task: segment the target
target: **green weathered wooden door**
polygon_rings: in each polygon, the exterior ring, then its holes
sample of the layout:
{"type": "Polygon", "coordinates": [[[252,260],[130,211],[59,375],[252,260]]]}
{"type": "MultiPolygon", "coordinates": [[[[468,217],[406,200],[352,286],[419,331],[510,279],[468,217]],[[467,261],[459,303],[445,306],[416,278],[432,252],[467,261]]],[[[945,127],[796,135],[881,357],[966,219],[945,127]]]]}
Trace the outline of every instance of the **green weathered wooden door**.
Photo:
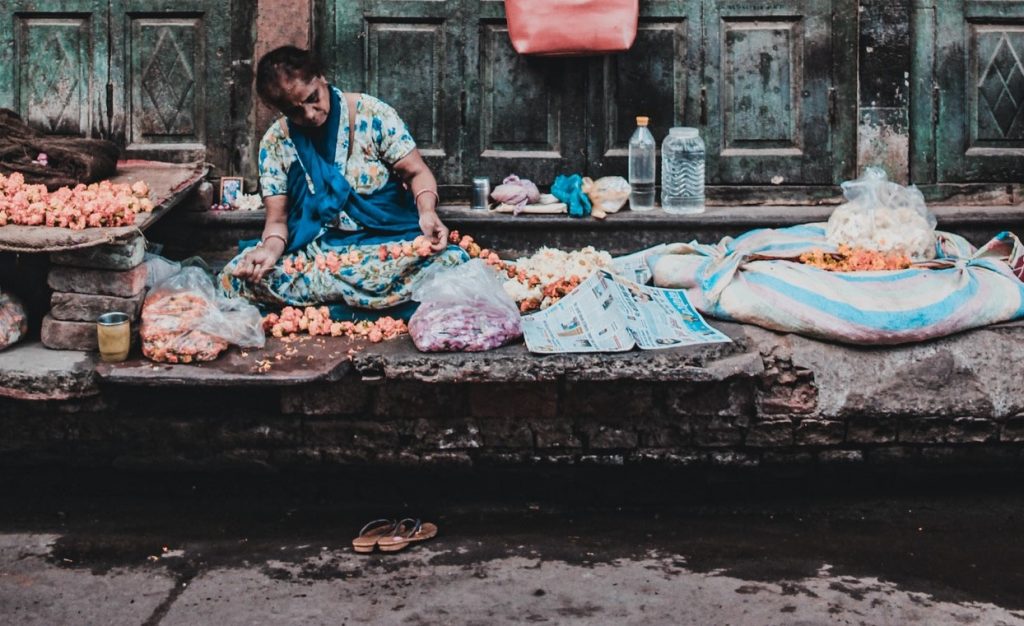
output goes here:
{"type": "Polygon", "coordinates": [[[832,2],[824,0],[773,0],[765,3],[746,0],[708,0],[704,19],[706,37],[701,119],[706,125],[708,182],[712,184],[832,184],[853,166],[852,142],[846,142],[854,99],[840,88],[843,82],[855,89],[856,68],[851,54],[857,14],[852,3],[836,1],[836,8],[842,17],[835,21],[832,2]]]}
{"type": "Polygon", "coordinates": [[[231,99],[230,62],[232,57],[230,25],[231,9],[214,0],[111,0],[111,67],[113,127],[117,136],[123,140],[129,156],[175,161],[206,159],[216,164],[228,163],[233,142],[229,120],[231,99]]]}
{"type": "Polygon", "coordinates": [[[590,61],[587,136],[588,148],[587,171],[593,176],[624,175],[628,168],[628,142],[636,127],[635,119],[639,114],[650,117],[650,129],[659,145],[672,126],[696,126],[700,122],[698,114],[702,59],[701,6],[700,2],[641,2],[641,18],[635,43],[628,52],[600,57],[590,61]]]}
{"type": "Polygon", "coordinates": [[[855,71],[856,4],[851,0],[775,0],[751,3],[747,0],[643,0],[637,42],[628,53],[589,58],[539,58],[518,56],[510,45],[502,0],[321,0],[327,18],[320,32],[321,50],[341,85],[366,89],[394,105],[409,123],[420,146],[434,151],[431,163],[443,183],[464,186],[473,175],[485,175],[495,181],[512,172],[547,186],[557,174],[578,172],[594,176],[626,173],[627,144],[638,115],[648,115],[659,143],[673,125],[702,126],[708,145],[708,178],[713,184],[734,185],[768,184],[829,185],[852,176],[855,160],[856,81],[850,78],[855,71]]]}
{"type": "Polygon", "coordinates": [[[363,91],[380,98],[395,108],[409,126],[421,152],[442,185],[460,183],[463,177],[463,165],[461,161],[463,108],[462,85],[464,61],[461,49],[461,0],[408,1],[378,0],[329,0],[324,7],[325,19],[319,38],[321,53],[332,81],[346,91],[363,91]]]}
{"type": "Polygon", "coordinates": [[[110,124],[105,105],[105,87],[108,81],[107,0],[71,0],[49,3],[26,0],[0,0],[0,91],[0,106],[16,111],[30,124],[48,133],[94,137],[109,136],[110,124]]]}
{"type": "Polygon", "coordinates": [[[463,151],[465,174],[499,180],[511,173],[530,179],[541,185],[549,185],[557,175],[585,172],[588,162],[585,119],[587,108],[585,59],[528,57],[517,54],[510,43],[503,2],[495,0],[465,0],[462,33],[465,41],[463,91],[465,103],[464,126],[466,143],[463,151]]]}
{"type": "Polygon", "coordinates": [[[127,157],[164,159],[172,161],[207,160],[228,170],[235,144],[230,123],[232,112],[230,8],[215,0],[65,0],[50,2],[23,0],[0,0],[0,41],[15,43],[0,50],[0,106],[12,108],[31,124],[49,133],[111,138],[125,147],[127,157]]]}
{"type": "Polygon", "coordinates": [[[1024,177],[1024,2],[1008,2],[941,0],[937,6],[937,40],[936,53],[938,110],[935,136],[938,182],[1019,181],[1024,177]]]}

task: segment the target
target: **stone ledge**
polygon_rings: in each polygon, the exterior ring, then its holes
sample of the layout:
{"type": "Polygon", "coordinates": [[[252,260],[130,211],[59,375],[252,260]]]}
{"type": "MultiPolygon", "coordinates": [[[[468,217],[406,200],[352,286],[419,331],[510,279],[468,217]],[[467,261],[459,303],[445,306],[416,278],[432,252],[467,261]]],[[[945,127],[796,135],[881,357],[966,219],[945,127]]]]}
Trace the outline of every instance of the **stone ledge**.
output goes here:
{"type": "MultiPolygon", "coordinates": [[[[438,212],[448,226],[475,237],[480,243],[506,257],[516,257],[532,253],[541,246],[571,249],[592,245],[616,255],[667,242],[688,241],[715,242],[726,236],[736,236],[755,228],[782,227],[828,219],[834,206],[710,206],[704,214],[689,216],[669,215],[658,209],[648,212],[621,211],[603,220],[537,215],[515,216],[470,210],[467,205],[450,204],[441,206],[438,212]]],[[[179,212],[171,215],[160,223],[152,235],[154,240],[166,243],[166,254],[182,258],[198,254],[214,265],[221,265],[237,254],[237,240],[259,237],[265,216],[263,212],[179,212]]],[[[950,205],[929,207],[937,216],[940,228],[961,234],[976,245],[981,245],[1003,229],[1024,234],[1024,205],[1002,204],[989,206],[950,205]]]]}

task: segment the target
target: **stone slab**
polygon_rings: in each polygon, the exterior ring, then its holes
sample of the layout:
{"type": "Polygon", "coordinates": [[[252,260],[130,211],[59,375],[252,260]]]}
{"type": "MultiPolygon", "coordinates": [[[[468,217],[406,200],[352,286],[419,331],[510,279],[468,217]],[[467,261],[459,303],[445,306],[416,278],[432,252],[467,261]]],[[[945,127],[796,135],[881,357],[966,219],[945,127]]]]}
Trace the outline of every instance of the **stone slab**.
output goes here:
{"type": "Polygon", "coordinates": [[[122,363],[98,363],[96,370],[99,377],[108,383],[124,385],[159,387],[190,386],[217,387],[262,386],[289,386],[321,381],[338,381],[351,371],[351,351],[363,350],[366,344],[345,338],[325,337],[302,337],[292,342],[269,337],[263,349],[240,349],[233,346],[214,361],[192,364],[176,364],[156,363],[138,355],[122,363]],[[260,372],[260,365],[269,362],[269,369],[260,372]]]}
{"type": "Polygon", "coordinates": [[[136,267],[143,262],[145,251],[145,239],[140,233],[124,241],[72,251],[53,253],[50,257],[53,264],[85,268],[116,270],[128,270],[136,267]]]}
{"type": "Polygon", "coordinates": [[[128,239],[147,229],[185,199],[207,174],[208,169],[203,163],[179,164],[140,160],[118,161],[118,172],[111,180],[117,183],[132,183],[139,180],[147,181],[151,191],[150,197],[156,206],[151,213],[140,216],[134,225],[115,228],[89,228],[82,230],[37,226],[7,225],[0,229],[0,251],[11,252],[56,252],[86,248],[128,239]]]}
{"type": "Polygon", "coordinates": [[[92,396],[99,392],[94,368],[98,355],[80,351],[60,351],[48,349],[38,342],[24,342],[0,352],[0,396],[23,400],[61,400],[92,396]]]}
{"type": "Polygon", "coordinates": [[[56,266],[52,267],[48,277],[48,285],[56,291],[122,297],[132,297],[144,290],[146,277],[146,265],[140,265],[130,270],[120,271],[85,269],[63,266],[56,266]]]}
{"type": "Polygon", "coordinates": [[[722,380],[735,376],[756,376],[764,370],[759,353],[747,349],[748,342],[740,325],[716,322],[714,326],[732,338],[734,343],[715,344],[651,351],[636,350],[621,353],[569,354],[539,356],[529,353],[524,344],[518,344],[480,353],[420,353],[408,338],[376,345],[354,356],[354,367],[365,379],[412,380],[428,382],[502,382],[513,383],[564,380],[571,381],[603,381],[622,380],[707,382],[722,380]]]}
{"type": "Polygon", "coordinates": [[[95,322],[62,321],[55,319],[48,314],[44,317],[40,334],[41,342],[48,348],[56,350],[70,350],[93,351],[98,350],[98,342],[95,322]]]}
{"type": "Polygon", "coordinates": [[[68,321],[93,322],[101,314],[114,311],[127,313],[133,321],[138,319],[141,307],[145,298],[145,292],[141,292],[131,298],[121,298],[113,296],[108,296],[59,292],[53,292],[51,299],[51,305],[50,316],[57,320],[68,321]]]}

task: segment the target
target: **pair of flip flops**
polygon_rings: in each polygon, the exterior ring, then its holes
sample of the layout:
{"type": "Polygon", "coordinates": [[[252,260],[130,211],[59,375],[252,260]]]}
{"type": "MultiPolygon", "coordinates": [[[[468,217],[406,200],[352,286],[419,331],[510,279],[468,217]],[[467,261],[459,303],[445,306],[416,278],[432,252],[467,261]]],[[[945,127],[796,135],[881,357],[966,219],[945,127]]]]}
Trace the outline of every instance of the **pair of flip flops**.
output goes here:
{"type": "Polygon", "coordinates": [[[426,540],[436,536],[438,530],[435,524],[411,518],[406,518],[399,521],[384,519],[375,520],[368,523],[361,529],[357,537],[352,540],[353,549],[359,553],[372,553],[377,547],[383,552],[397,552],[414,543],[426,540]]]}

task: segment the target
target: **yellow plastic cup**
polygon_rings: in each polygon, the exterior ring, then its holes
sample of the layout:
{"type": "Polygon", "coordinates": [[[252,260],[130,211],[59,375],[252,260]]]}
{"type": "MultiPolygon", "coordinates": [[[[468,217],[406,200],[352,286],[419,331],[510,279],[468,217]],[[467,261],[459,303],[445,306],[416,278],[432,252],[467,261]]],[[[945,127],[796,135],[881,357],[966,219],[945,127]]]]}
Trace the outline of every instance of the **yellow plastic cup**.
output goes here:
{"type": "Polygon", "coordinates": [[[127,314],[120,312],[109,312],[101,315],[97,318],[97,335],[101,359],[105,362],[122,362],[126,360],[130,349],[130,319],[127,314]]]}

